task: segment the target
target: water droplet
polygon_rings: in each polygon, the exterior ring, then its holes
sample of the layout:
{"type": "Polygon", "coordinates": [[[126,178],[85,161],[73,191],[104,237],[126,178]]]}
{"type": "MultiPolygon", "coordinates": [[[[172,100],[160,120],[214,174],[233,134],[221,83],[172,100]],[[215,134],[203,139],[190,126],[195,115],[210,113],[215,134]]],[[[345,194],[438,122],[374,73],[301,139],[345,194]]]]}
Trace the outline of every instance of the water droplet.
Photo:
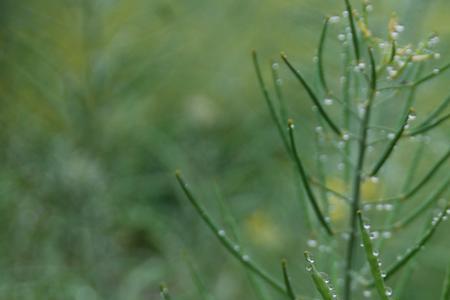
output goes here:
{"type": "Polygon", "coordinates": [[[386,292],[385,290],[386,296],[390,297],[391,296],[392,296],[393,293],[391,288],[386,286],[385,288],[386,292]]]}
{"type": "Polygon", "coordinates": [[[314,56],[313,59],[313,63],[317,63],[319,60],[318,56],[314,56]]]}
{"type": "Polygon", "coordinates": [[[395,31],[393,31],[392,33],[391,31],[391,36],[393,40],[397,40],[397,39],[399,35],[399,33],[395,31]]]}
{"type": "Polygon", "coordinates": [[[306,269],[309,273],[312,269],[312,266],[311,265],[308,265],[307,264],[306,269]]]}
{"type": "Polygon", "coordinates": [[[370,290],[364,290],[363,292],[363,296],[366,298],[370,298],[372,294],[370,290]]]}
{"type": "Polygon", "coordinates": [[[344,12],[343,10],[342,16],[345,18],[349,16],[349,14],[347,10],[345,10],[344,12]]]}
{"type": "Polygon", "coordinates": [[[440,53],[436,53],[433,55],[434,59],[440,59],[441,55],[440,53]]]}
{"type": "Polygon", "coordinates": [[[308,247],[313,248],[317,247],[318,242],[316,240],[312,239],[308,240],[307,243],[308,247]]]}
{"type": "Polygon", "coordinates": [[[310,254],[307,258],[307,262],[310,262],[308,263],[312,264],[316,261],[314,259],[310,254]]]}
{"type": "Polygon", "coordinates": [[[236,245],[233,246],[233,249],[236,251],[240,251],[240,246],[236,244],[236,245]]]}
{"type": "Polygon", "coordinates": [[[283,84],[283,80],[281,78],[277,78],[279,79],[276,79],[276,83],[279,87],[280,86],[283,84]]]}
{"type": "Polygon", "coordinates": [[[370,180],[371,182],[377,184],[375,183],[379,183],[379,177],[375,176],[371,176],[373,177],[370,177],[370,180]]]}
{"type": "Polygon", "coordinates": [[[372,12],[373,10],[373,5],[369,4],[367,5],[366,6],[366,11],[368,12],[372,12]]]}
{"type": "Polygon", "coordinates": [[[323,131],[323,127],[319,126],[318,125],[315,129],[316,133],[322,133],[323,131]]]}
{"type": "Polygon", "coordinates": [[[345,34],[339,34],[338,36],[338,40],[341,41],[345,41],[346,37],[345,34]]]}
{"type": "Polygon", "coordinates": [[[348,133],[344,133],[342,137],[344,141],[348,141],[350,138],[350,134],[348,133]]]}
{"type": "Polygon", "coordinates": [[[334,100],[330,98],[325,98],[323,102],[325,106],[326,105],[329,106],[333,104],[334,100]]]}
{"type": "Polygon", "coordinates": [[[373,251],[373,255],[376,257],[380,256],[379,255],[379,252],[377,251],[373,251]]]}
{"type": "Polygon", "coordinates": [[[363,226],[366,230],[370,230],[371,227],[370,224],[364,223],[363,226]]]}
{"type": "Polygon", "coordinates": [[[379,236],[379,232],[377,231],[373,231],[372,233],[371,231],[370,238],[370,239],[374,240],[378,238],[379,236]]]}
{"type": "Polygon", "coordinates": [[[332,16],[329,18],[329,22],[332,24],[338,23],[340,21],[340,17],[338,16],[332,16]]]}
{"type": "Polygon", "coordinates": [[[398,32],[403,32],[405,28],[403,25],[398,24],[398,25],[395,26],[395,30],[398,32]]]}
{"type": "Polygon", "coordinates": [[[249,255],[243,255],[242,258],[244,261],[248,262],[250,259],[249,255]]]}
{"type": "Polygon", "coordinates": [[[434,70],[433,68],[433,74],[437,75],[438,74],[440,73],[440,69],[439,68],[435,68],[434,70]]]}
{"type": "Polygon", "coordinates": [[[225,230],[222,229],[218,231],[218,235],[223,237],[223,236],[227,235],[226,234],[225,230]]]}
{"type": "Polygon", "coordinates": [[[387,137],[389,138],[387,139],[393,140],[395,138],[395,134],[393,133],[388,133],[387,137]]]}
{"type": "Polygon", "coordinates": [[[279,64],[275,62],[275,63],[272,64],[272,68],[275,70],[279,69],[279,64]]]}
{"type": "Polygon", "coordinates": [[[383,271],[381,271],[381,277],[384,278],[386,277],[386,273],[383,271]]]}
{"type": "Polygon", "coordinates": [[[384,204],[383,209],[384,207],[384,210],[388,211],[392,211],[393,209],[393,205],[391,204],[384,204]]]}

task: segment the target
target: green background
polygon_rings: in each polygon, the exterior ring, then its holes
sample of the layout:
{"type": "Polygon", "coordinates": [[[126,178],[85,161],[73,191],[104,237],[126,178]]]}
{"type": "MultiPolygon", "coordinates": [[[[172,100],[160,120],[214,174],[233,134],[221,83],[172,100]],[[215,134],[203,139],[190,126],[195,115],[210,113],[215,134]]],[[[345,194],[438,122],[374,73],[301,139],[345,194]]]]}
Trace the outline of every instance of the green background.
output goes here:
{"type": "MultiPolygon", "coordinates": [[[[291,164],[274,127],[257,84],[250,56],[251,49],[258,49],[267,81],[271,59],[278,59],[280,51],[285,51],[310,79],[314,74],[313,61],[324,15],[342,14],[343,1],[321,0],[172,1],[164,0],[60,0],[2,0],[0,7],[0,299],[158,299],[158,284],[166,281],[175,299],[200,299],[182,252],[186,252],[214,299],[256,299],[243,269],[219,245],[180,192],[173,175],[175,169],[181,169],[204,205],[220,220],[217,198],[223,197],[233,213],[252,257],[280,279],[279,258],[289,258],[296,287],[303,294],[314,295],[312,284],[304,268],[302,253],[310,236],[304,227],[291,164]]],[[[449,60],[450,30],[447,22],[450,4],[447,0],[382,1],[375,2],[372,23],[377,33],[384,34],[391,13],[395,10],[406,29],[401,39],[415,44],[435,31],[440,33],[441,64],[449,60]]],[[[437,299],[449,256],[448,224],[446,224],[416,261],[405,299],[437,299]]],[[[307,167],[313,168],[314,145],[312,132],[317,122],[304,93],[284,67],[281,71],[290,116],[296,120],[307,167]]],[[[444,76],[420,90],[417,102],[419,120],[447,95],[449,75],[444,76]]],[[[448,124],[434,132],[420,168],[425,172],[448,147],[448,124]]],[[[338,82],[341,63],[337,29],[332,28],[326,50],[327,75],[334,84],[338,82]]],[[[395,155],[388,173],[392,179],[379,183],[390,190],[403,181],[412,147],[404,147],[395,155]]],[[[385,257],[389,261],[414,241],[423,225],[419,223],[387,241],[385,257]]],[[[329,163],[327,172],[332,178],[340,176],[335,163],[329,163]]],[[[396,111],[381,115],[388,122],[397,118],[396,111]]],[[[448,171],[448,164],[437,178],[448,171]]]]}

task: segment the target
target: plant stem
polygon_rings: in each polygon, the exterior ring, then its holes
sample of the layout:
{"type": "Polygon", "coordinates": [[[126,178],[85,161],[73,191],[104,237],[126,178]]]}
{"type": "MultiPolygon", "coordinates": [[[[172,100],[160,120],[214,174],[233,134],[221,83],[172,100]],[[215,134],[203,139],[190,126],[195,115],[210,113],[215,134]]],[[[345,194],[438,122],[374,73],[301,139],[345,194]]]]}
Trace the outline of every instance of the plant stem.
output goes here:
{"type": "Polygon", "coordinates": [[[368,131],[368,127],[371,113],[371,107],[376,95],[377,83],[376,68],[371,48],[369,49],[369,53],[372,71],[372,75],[368,100],[365,105],[365,112],[360,127],[360,137],[358,145],[357,163],[353,181],[351,217],[350,226],[351,230],[347,250],[345,273],[344,300],[351,300],[351,283],[352,279],[351,272],[353,268],[355,244],[357,235],[357,214],[360,204],[360,196],[363,177],[363,169],[366,152],[366,147],[368,131]]]}

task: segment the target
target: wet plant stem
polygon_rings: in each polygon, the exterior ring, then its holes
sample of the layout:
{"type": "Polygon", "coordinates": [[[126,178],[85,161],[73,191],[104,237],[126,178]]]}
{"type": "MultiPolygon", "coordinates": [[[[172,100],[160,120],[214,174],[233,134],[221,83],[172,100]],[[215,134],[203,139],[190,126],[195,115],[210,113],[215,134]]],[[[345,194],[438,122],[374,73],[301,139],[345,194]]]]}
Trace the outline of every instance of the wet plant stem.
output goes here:
{"type": "Polygon", "coordinates": [[[354,266],[354,255],[358,230],[357,225],[357,215],[360,205],[361,187],[364,179],[363,176],[363,170],[366,153],[368,130],[370,120],[372,104],[375,98],[377,86],[376,70],[372,50],[369,49],[370,61],[371,61],[372,75],[368,99],[365,105],[364,115],[360,125],[360,138],[358,141],[357,160],[356,167],[352,183],[352,198],[351,196],[352,203],[350,221],[350,235],[347,247],[347,251],[345,269],[344,300],[351,300],[351,295],[352,277],[351,273],[354,266]]]}

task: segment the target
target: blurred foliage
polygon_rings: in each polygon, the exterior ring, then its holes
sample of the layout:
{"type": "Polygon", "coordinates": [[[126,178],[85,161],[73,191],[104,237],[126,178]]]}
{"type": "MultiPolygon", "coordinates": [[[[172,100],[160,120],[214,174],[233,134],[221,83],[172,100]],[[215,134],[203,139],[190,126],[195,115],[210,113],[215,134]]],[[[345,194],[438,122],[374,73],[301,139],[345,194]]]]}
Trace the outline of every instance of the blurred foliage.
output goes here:
{"type": "MultiPolygon", "coordinates": [[[[323,16],[339,13],[344,6],[337,1],[321,0],[176,1],[172,0],[31,0],[25,1],[3,0],[0,4],[0,196],[0,298],[8,299],[158,299],[158,282],[166,279],[177,299],[199,299],[181,253],[184,249],[190,254],[209,291],[218,299],[247,299],[252,293],[245,274],[224,252],[200,222],[178,190],[172,177],[174,169],[181,168],[190,176],[206,206],[219,216],[216,198],[222,195],[235,215],[247,245],[258,260],[277,273],[280,256],[290,257],[295,278],[305,281],[301,251],[308,239],[301,220],[292,172],[258,90],[249,55],[251,48],[257,48],[267,62],[283,49],[312,74],[312,61],[323,16]]],[[[450,5],[447,1],[403,1],[377,3],[374,20],[379,31],[383,31],[392,10],[396,10],[407,27],[405,37],[417,42],[433,30],[441,33],[442,49],[449,49],[450,29],[446,21],[450,5]]],[[[423,287],[425,292],[411,292],[421,300],[442,281],[444,264],[439,258],[449,244],[441,233],[443,242],[428,250],[426,278],[412,278],[416,287],[423,287]]],[[[303,120],[299,133],[311,141],[315,119],[308,104],[298,100],[302,93],[292,78],[285,75],[285,92],[289,102],[290,114],[303,120]]],[[[418,111],[429,112],[448,92],[445,82],[429,84],[434,88],[422,90],[418,111]]],[[[448,126],[433,135],[433,146],[428,150],[431,162],[435,152],[448,146],[448,126]]],[[[339,53],[336,40],[326,51],[330,74],[337,79],[340,63],[332,58],[339,53]]],[[[399,160],[390,173],[402,175],[402,161],[407,162],[409,155],[396,155],[399,160]]],[[[411,239],[412,231],[389,242],[394,256],[402,238],[411,239]]],[[[314,153],[313,143],[304,142],[305,152],[314,153]]],[[[449,59],[450,53],[443,50],[442,59],[449,59]]],[[[331,178],[338,187],[340,180],[331,178]]]]}

